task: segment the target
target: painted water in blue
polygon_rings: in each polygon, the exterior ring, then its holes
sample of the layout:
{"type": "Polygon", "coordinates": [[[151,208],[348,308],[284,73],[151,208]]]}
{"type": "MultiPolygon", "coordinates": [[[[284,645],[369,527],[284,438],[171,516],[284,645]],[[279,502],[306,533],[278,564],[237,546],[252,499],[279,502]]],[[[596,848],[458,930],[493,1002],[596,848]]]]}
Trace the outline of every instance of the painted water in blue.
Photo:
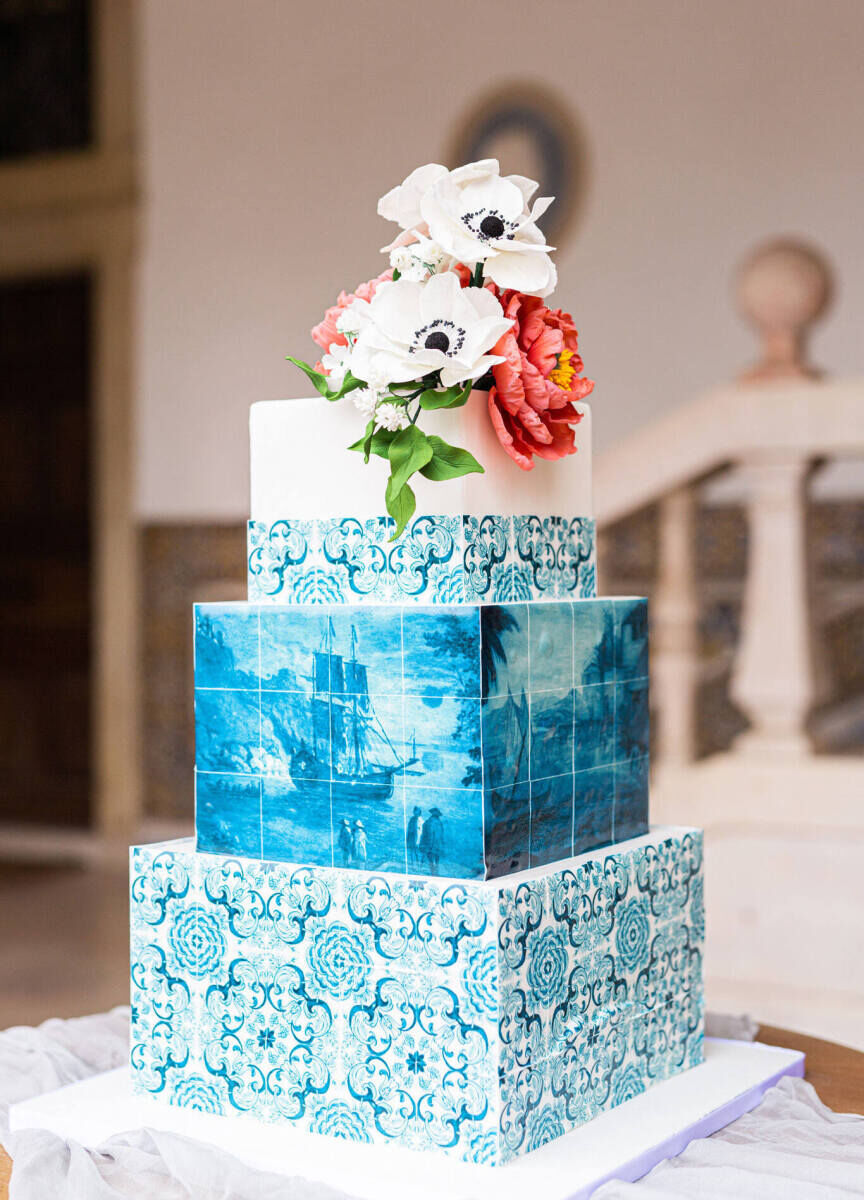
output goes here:
{"type": "Polygon", "coordinates": [[[647,620],[645,601],[615,599],[484,606],[303,606],[199,605],[196,609],[196,825],[200,849],[304,863],[477,878],[548,863],[647,828],[647,771],[635,767],[648,753],[647,620]]]}

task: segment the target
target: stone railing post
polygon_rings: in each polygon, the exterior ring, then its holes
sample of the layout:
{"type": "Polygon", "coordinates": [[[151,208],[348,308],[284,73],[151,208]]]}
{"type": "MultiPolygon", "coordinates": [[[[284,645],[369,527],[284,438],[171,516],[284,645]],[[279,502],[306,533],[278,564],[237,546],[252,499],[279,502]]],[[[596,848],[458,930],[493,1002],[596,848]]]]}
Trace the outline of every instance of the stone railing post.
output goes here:
{"type": "Polygon", "coordinates": [[[657,759],[662,765],[681,766],[692,762],[696,755],[696,715],[699,661],[698,626],[699,607],[693,560],[696,501],[694,488],[682,488],[667,495],[659,505],[659,559],[657,585],[651,604],[652,644],[652,686],[657,702],[657,759]]]}
{"type": "Polygon", "coordinates": [[[736,740],[735,750],[775,757],[808,754],[811,748],[805,725],[816,694],[806,530],[807,483],[810,465],[806,459],[780,454],[766,455],[742,464],[739,473],[746,488],[749,538],[747,575],[742,612],[740,641],[733,669],[731,696],[750,721],[751,728],[736,740]]]}
{"type": "MultiPolygon", "coordinates": [[[[737,751],[801,756],[811,750],[805,722],[817,696],[817,662],[808,565],[807,486],[812,463],[802,453],[765,451],[742,461],[740,475],[745,486],[749,536],[748,561],[739,647],[733,669],[731,696],[751,722],[751,728],[735,741],[737,751]]],[[[765,243],[746,259],[738,275],[738,307],[759,333],[761,360],[741,377],[742,384],[752,384],[752,404],[759,405],[759,384],[788,381],[799,386],[822,375],[808,360],[807,344],[810,327],[827,309],[832,289],[830,270],[822,255],[811,246],[787,238],[765,243]]]]}

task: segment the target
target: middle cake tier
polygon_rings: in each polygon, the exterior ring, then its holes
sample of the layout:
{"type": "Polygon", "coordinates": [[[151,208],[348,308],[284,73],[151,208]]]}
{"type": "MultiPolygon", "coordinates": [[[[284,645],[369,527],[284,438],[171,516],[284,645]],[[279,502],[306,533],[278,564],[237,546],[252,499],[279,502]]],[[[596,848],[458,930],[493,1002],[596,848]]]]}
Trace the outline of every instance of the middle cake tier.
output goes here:
{"type": "Polygon", "coordinates": [[[198,604],[195,611],[196,829],[198,850],[272,860],[463,878],[489,878],[557,861],[596,847],[643,834],[648,828],[648,649],[646,601],[639,598],[600,598],[499,605],[420,606],[198,604]]]}

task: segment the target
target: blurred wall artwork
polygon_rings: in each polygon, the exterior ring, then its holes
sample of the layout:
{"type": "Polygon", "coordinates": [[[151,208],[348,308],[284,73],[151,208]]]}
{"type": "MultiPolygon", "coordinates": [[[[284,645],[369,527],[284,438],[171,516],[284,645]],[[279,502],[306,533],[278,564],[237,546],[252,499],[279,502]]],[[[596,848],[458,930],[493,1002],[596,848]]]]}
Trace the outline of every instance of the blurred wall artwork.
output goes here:
{"type": "Polygon", "coordinates": [[[544,230],[549,241],[558,244],[572,235],[589,187],[589,160],[587,140],[572,102],[565,102],[559,94],[534,82],[509,81],[473,101],[462,118],[456,121],[447,158],[448,162],[456,164],[488,158],[498,158],[505,172],[516,171],[540,182],[540,194],[553,196],[557,199],[544,218],[544,230]]]}

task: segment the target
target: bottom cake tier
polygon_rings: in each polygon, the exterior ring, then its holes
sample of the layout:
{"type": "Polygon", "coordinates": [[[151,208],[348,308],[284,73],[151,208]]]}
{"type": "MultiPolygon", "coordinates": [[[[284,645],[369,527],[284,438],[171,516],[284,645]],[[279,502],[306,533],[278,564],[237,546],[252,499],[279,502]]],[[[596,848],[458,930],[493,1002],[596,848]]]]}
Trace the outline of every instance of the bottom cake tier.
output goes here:
{"type": "Polygon", "coordinates": [[[131,849],[132,1073],[134,1088],[176,1105],[249,1117],[330,1136],[453,1154],[462,1160],[500,1164],[533,1149],[702,1060],[703,1015],[702,956],[703,929],[702,842],[699,830],[667,827],[542,869],[479,882],[270,863],[198,853],[187,839],[131,849]]]}

